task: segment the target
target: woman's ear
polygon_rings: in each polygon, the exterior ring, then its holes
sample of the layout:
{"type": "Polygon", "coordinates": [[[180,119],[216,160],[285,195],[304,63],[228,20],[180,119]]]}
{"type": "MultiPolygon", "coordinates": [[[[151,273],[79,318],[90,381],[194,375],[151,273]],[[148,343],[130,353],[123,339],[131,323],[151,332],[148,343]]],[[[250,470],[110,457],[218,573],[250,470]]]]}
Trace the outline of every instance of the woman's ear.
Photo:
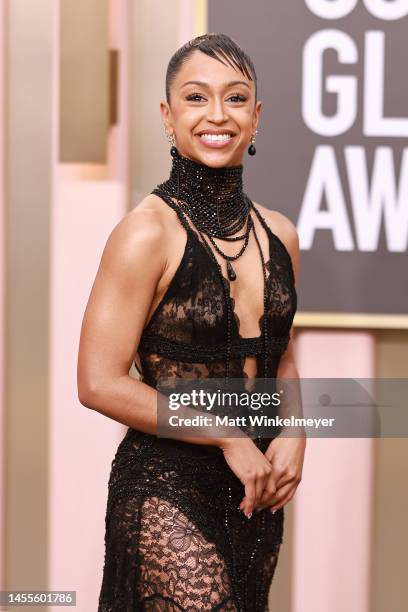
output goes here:
{"type": "Polygon", "coordinates": [[[255,133],[256,129],[257,129],[260,117],[262,106],[262,102],[258,100],[255,105],[254,113],[253,118],[253,123],[252,125],[253,129],[253,133],[255,133]]]}
{"type": "Polygon", "coordinates": [[[164,101],[163,100],[160,104],[160,110],[165,130],[168,133],[173,133],[173,128],[171,118],[171,111],[168,103],[164,101]]]}

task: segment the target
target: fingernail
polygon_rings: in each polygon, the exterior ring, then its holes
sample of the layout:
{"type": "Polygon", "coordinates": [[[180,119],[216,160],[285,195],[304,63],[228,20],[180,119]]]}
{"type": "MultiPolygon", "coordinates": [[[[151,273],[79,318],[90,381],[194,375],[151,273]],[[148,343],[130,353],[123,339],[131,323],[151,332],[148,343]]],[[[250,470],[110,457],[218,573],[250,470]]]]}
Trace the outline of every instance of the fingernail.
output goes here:
{"type": "Polygon", "coordinates": [[[248,514],[247,517],[249,520],[251,518],[252,514],[252,512],[248,514]]]}
{"type": "Polygon", "coordinates": [[[272,514],[275,514],[276,512],[276,510],[271,510],[272,514]]]}

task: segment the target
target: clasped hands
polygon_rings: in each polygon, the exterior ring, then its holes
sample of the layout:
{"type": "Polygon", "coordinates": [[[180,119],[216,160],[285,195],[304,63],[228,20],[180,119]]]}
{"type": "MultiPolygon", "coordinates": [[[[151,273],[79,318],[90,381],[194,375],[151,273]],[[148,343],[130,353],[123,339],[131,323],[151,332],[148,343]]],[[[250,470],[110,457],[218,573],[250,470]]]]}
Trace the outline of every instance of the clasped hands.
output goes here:
{"type": "Polygon", "coordinates": [[[296,437],[284,437],[278,436],[271,441],[265,453],[271,467],[270,472],[263,480],[258,479],[252,487],[246,487],[246,494],[238,507],[249,519],[253,513],[268,507],[273,514],[292,499],[301,481],[306,443],[306,438],[302,436],[296,437]]]}

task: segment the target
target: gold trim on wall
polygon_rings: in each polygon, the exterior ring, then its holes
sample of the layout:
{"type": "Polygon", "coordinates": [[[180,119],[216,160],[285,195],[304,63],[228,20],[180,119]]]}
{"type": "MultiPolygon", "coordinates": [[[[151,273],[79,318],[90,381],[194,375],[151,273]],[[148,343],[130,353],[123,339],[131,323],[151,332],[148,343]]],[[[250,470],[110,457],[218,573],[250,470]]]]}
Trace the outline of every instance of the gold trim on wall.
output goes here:
{"type": "Polygon", "coordinates": [[[195,0],[194,25],[195,32],[195,36],[199,36],[207,33],[208,27],[208,11],[207,0],[195,0]]]}
{"type": "Polygon", "coordinates": [[[109,52],[109,125],[111,126],[118,123],[119,107],[118,109],[119,103],[118,97],[119,89],[119,49],[110,49],[109,52]]]}
{"type": "Polygon", "coordinates": [[[322,312],[297,312],[293,323],[295,327],[307,327],[322,328],[326,327],[341,328],[380,329],[408,329],[408,315],[392,315],[377,313],[370,314],[364,313],[346,313],[336,312],[332,313],[322,312]]]}

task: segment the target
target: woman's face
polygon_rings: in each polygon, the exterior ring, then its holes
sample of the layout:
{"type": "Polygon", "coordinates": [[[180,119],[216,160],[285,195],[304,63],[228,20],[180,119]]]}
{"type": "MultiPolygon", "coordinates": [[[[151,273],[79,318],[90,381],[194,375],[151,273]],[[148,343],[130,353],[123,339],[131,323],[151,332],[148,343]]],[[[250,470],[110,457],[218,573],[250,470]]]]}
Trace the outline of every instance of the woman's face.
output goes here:
{"type": "Polygon", "coordinates": [[[175,135],[177,148],[180,154],[197,162],[213,167],[236,166],[242,164],[243,157],[257,126],[262,102],[255,102],[255,84],[237,69],[208,56],[196,49],[181,66],[172,83],[170,94],[170,104],[161,102],[161,110],[166,131],[175,135]]]}

